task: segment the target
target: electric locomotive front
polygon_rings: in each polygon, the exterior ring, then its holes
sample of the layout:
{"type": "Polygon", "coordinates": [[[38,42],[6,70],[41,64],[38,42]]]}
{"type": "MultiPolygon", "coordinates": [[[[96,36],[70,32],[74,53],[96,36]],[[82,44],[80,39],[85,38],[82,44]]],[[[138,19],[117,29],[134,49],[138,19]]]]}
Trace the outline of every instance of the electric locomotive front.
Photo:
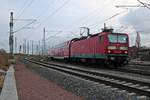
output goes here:
{"type": "Polygon", "coordinates": [[[109,33],[111,34],[107,34],[108,44],[106,48],[107,48],[106,50],[107,58],[107,62],[109,62],[116,65],[116,66],[118,65],[127,64],[128,62],[128,56],[129,42],[128,35],[124,33],[109,33]]]}

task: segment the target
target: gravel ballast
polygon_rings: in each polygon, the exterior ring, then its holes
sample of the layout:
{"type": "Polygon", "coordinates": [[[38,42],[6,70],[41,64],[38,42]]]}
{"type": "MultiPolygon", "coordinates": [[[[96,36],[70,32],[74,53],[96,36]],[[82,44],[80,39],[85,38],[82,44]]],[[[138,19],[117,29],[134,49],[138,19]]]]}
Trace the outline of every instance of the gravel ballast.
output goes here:
{"type": "Polygon", "coordinates": [[[107,86],[103,84],[98,83],[90,81],[91,80],[85,80],[81,78],[68,74],[55,70],[41,66],[34,64],[32,64],[26,61],[22,61],[23,63],[28,65],[28,69],[29,68],[40,74],[42,76],[52,81],[61,86],[65,89],[72,92],[73,93],[79,96],[85,97],[86,99],[87,100],[150,100],[148,97],[142,96],[138,96],[134,93],[130,93],[125,90],[120,90],[116,88],[110,87],[112,86],[107,86]]]}

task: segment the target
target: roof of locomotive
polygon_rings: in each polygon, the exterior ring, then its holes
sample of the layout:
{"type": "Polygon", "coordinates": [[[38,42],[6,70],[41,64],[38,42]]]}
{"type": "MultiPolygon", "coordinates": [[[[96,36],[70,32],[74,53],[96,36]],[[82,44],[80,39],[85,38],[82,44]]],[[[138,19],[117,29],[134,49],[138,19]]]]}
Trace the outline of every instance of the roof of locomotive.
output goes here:
{"type": "Polygon", "coordinates": [[[53,48],[64,47],[64,46],[70,44],[68,43],[73,42],[87,39],[92,38],[98,36],[106,35],[111,34],[116,34],[125,35],[129,35],[126,33],[121,33],[113,32],[113,30],[111,29],[104,29],[106,30],[101,30],[103,31],[95,34],[91,34],[88,36],[84,36],[80,38],[74,38],[70,40],[59,44],[54,46],[53,48]]]}
{"type": "Polygon", "coordinates": [[[127,35],[127,33],[123,33],[111,32],[99,32],[101,33],[91,34],[89,36],[85,36],[80,38],[74,38],[70,41],[75,41],[73,42],[83,40],[85,39],[92,38],[96,36],[100,36],[104,35],[113,34],[126,35],[127,35]]]}
{"type": "Polygon", "coordinates": [[[84,40],[85,39],[94,37],[99,35],[101,33],[97,33],[95,34],[90,34],[89,36],[85,36],[78,38],[74,38],[70,41],[75,41],[84,40]]]}

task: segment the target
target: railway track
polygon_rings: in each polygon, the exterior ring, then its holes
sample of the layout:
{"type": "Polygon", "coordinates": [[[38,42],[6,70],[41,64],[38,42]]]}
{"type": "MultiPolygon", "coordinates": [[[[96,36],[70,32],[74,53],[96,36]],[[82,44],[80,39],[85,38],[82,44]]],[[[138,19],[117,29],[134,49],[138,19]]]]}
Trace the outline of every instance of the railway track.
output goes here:
{"type": "MultiPolygon", "coordinates": [[[[96,65],[81,65],[82,67],[87,68],[88,67],[89,68],[93,68],[94,66],[95,69],[102,70],[100,69],[105,70],[109,71],[107,70],[122,72],[134,74],[146,76],[150,76],[150,68],[148,69],[146,69],[150,66],[144,66],[144,67],[148,67],[143,69],[143,67],[140,68],[136,68],[136,66],[140,66],[142,65],[134,65],[134,68],[133,66],[132,68],[133,64],[132,66],[130,65],[129,65],[119,68],[115,69],[117,68],[109,68],[102,65],[101,64],[99,68],[99,64],[98,66],[96,65]]],[[[72,65],[79,66],[75,64],[74,64],[70,64],[72,65]]]]}
{"type": "Polygon", "coordinates": [[[150,82],[146,81],[137,80],[124,77],[117,76],[113,75],[110,74],[112,73],[106,74],[106,73],[90,71],[82,68],[83,69],[76,67],[69,67],[61,65],[47,63],[47,62],[31,60],[29,59],[24,59],[26,60],[33,63],[44,66],[45,67],[47,67],[53,69],[58,70],[62,72],[77,76],[78,77],[96,82],[102,83],[110,86],[118,88],[123,90],[127,90],[129,92],[133,92],[139,95],[142,95],[150,97],[150,86],[149,88],[150,82]]]}
{"type": "MultiPolygon", "coordinates": [[[[134,65],[131,65],[133,64],[129,65],[116,69],[117,68],[113,69],[115,68],[109,68],[102,65],[100,65],[102,67],[99,67],[99,65],[88,65],[86,64],[87,65],[83,64],[85,65],[81,64],[80,65],[78,64],[79,65],[72,63],[68,63],[75,66],[83,67],[88,68],[86,67],[90,68],[94,68],[92,67],[100,69],[105,70],[117,71],[122,72],[134,74],[137,74],[145,76],[150,76],[150,72],[147,68],[148,68],[148,66],[144,66],[144,65],[142,66],[146,67],[146,69],[145,67],[143,71],[143,68],[144,67],[139,67],[140,66],[142,65],[136,65],[138,64],[134,65]],[[138,66],[138,68],[136,68],[137,66],[138,66]]],[[[64,64],[64,62],[60,61],[55,62],[58,63],[58,62],[64,64]]],[[[38,58],[37,57],[38,61],[43,60],[39,58],[38,58]]]]}
{"type": "MultiPolygon", "coordinates": [[[[115,68],[106,68],[105,66],[101,65],[100,64],[101,67],[98,66],[100,65],[96,66],[98,65],[89,65],[85,64],[87,65],[83,64],[85,65],[80,64],[82,65],[78,67],[83,67],[88,68],[86,67],[90,68],[94,68],[92,67],[101,69],[105,70],[109,70],[109,69],[113,71],[125,72],[126,73],[137,74],[146,76],[150,76],[150,71],[148,71],[150,70],[150,66],[146,65],[136,64],[130,64],[126,66],[116,69],[117,68],[113,69],[115,68]],[[147,69],[149,67],[149,70],[147,69]]],[[[39,59],[38,60],[38,61],[42,60],[46,58],[42,58],[42,59],[39,57],[35,59],[39,59]]],[[[79,65],[72,63],[68,63],[72,65],[78,66],[79,65]]],[[[56,63],[60,62],[61,63],[65,63],[61,61],[57,61],[56,63]]],[[[32,58],[34,59],[36,58],[32,58]]]]}
{"type": "MultiPolygon", "coordinates": [[[[124,72],[137,74],[146,76],[150,76],[150,71],[145,70],[138,68],[140,69],[135,68],[131,68],[127,67],[129,68],[125,67],[124,68],[116,69],[116,71],[124,72]]],[[[136,65],[135,64],[135,66],[136,66],[136,65]]]]}

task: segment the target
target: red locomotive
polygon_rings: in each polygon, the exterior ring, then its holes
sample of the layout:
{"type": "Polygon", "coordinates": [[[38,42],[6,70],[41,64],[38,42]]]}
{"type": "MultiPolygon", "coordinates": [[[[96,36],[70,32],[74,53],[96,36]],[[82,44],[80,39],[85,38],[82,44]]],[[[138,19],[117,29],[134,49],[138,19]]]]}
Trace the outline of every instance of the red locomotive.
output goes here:
{"type": "Polygon", "coordinates": [[[85,37],[79,38],[75,38],[71,40],[64,43],[58,45],[48,51],[49,56],[52,58],[62,58],[68,60],[82,61],[80,60],[88,61],[103,62],[107,64],[112,64],[117,66],[120,65],[124,64],[128,62],[128,56],[129,42],[128,35],[124,33],[113,33],[113,29],[106,29],[104,28],[102,32],[97,34],[92,35],[85,37]]]}

